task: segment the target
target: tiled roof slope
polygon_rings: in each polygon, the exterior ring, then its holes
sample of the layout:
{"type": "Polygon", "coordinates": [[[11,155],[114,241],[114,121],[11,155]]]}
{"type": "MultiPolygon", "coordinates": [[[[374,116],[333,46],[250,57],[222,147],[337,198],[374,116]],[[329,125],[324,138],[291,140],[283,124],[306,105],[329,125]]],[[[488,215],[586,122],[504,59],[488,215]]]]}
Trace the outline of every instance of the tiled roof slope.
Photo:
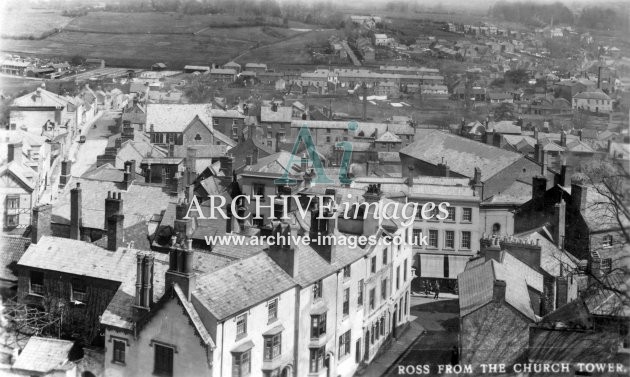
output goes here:
{"type": "Polygon", "coordinates": [[[402,149],[400,153],[436,165],[444,161],[449,165],[451,171],[471,178],[475,167],[480,168],[482,181],[486,181],[524,156],[517,153],[478,142],[473,140],[431,129],[418,129],[413,143],[402,149]]]}
{"type": "Polygon", "coordinates": [[[148,131],[152,125],[155,132],[183,132],[186,127],[191,123],[195,116],[199,116],[200,120],[211,129],[212,123],[212,104],[148,104],[146,110],[146,126],[148,131]]]}
{"type": "Polygon", "coordinates": [[[503,264],[491,259],[480,265],[474,266],[470,269],[464,271],[458,277],[458,284],[460,291],[460,316],[465,316],[475,311],[489,303],[493,300],[494,284],[496,280],[502,280],[506,282],[505,301],[515,309],[534,322],[536,317],[532,309],[525,279],[521,277],[518,271],[514,271],[503,264]]]}

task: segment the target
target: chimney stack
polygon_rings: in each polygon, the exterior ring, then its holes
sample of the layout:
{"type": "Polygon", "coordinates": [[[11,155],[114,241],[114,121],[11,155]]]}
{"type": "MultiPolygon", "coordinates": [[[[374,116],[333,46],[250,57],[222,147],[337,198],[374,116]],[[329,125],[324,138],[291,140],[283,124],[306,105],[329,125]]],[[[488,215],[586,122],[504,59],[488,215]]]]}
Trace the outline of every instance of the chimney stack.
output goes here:
{"type": "Polygon", "coordinates": [[[72,163],[70,160],[64,159],[61,163],[61,172],[59,184],[59,189],[63,189],[70,180],[71,176],[71,171],[72,163]]]}
{"type": "Polygon", "coordinates": [[[299,259],[299,254],[298,252],[292,243],[290,225],[287,224],[283,230],[281,225],[283,224],[279,223],[273,236],[281,235],[286,242],[282,246],[276,245],[270,246],[267,250],[267,255],[288,274],[295,279],[298,273],[299,259]]]}
{"type": "Polygon", "coordinates": [[[479,168],[475,166],[473,177],[471,181],[471,185],[474,191],[474,196],[480,197],[481,198],[483,194],[483,184],[481,181],[481,172],[479,168]]]}
{"type": "Polygon", "coordinates": [[[228,155],[220,157],[220,171],[222,171],[226,177],[230,177],[232,176],[233,168],[233,158],[231,155],[228,155]]]}
{"type": "Polygon", "coordinates": [[[51,235],[51,222],[52,204],[43,204],[33,208],[31,222],[31,243],[37,244],[41,237],[51,235]]]}
{"type": "Polygon", "coordinates": [[[546,177],[539,175],[532,177],[532,200],[534,200],[536,207],[541,211],[544,207],[544,199],[546,191],[547,185],[547,181],[546,177]]]}
{"type": "Polygon", "coordinates": [[[21,141],[16,143],[8,144],[8,151],[7,162],[11,162],[14,161],[19,164],[23,163],[22,162],[22,145],[21,141]]]}
{"type": "Polygon", "coordinates": [[[493,259],[498,262],[501,262],[501,248],[500,241],[498,237],[493,237],[487,240],[490,242],[482,242],[480,250],[480,254],[484,257],[486,261],[493,259]]]}
{"type": "Polygon", "coordinates": [[[566,148],[567,146],[567,135],[565,131],[563,129],[560,134],[561,142],[561,147],[566,148]]]}
{"type": "Polygon", "coordinates": [[[131,161],[126,161],[124,164],[124,168],[123,185],[125,190],[128,190],[129,188],[132,184],[135,179],[136,171],[136,161],[134,160],[129,160],[131,161]]]}
{"type": "Polygon", "coordinates": [[[107,249],[111,251],[115,251],[123,245],[124,239],[124,216],[119,214],[115,214],[108,218],[107,229],[107,249]]]}
{"type": "Polygon", "coordinates": [[[118,215],[123,215],[123,201],[121,197],[121,193],[112,192],[108,192],[107,197],[105,200],[105,208],[104,229],[108,229],[108,223],[111,216],[118,215]]]}
{"type": "Polygon", "coordinates": [[[561,251],[564,247],[565,232],[566,220],[566,204],[563,198],[560,203],[556,204],[554,208],[554,236],[556,244],[561,251]]]}
{"type": "Polygon", "coordinates": [[[79,183],[77,183],[75,188],[71,190],[70,217],[70,239],[80,240],[81,236],[82,216],[82,190],[79,183]]]}
{"type": "Polygon", "coordinates": [[[580,211],[586,208],[587,204],[587,191],[588,191],[587,187],[582,185],[579,183],[571,183],[571,198],[572,206],[575,211],[580,211]]]}
{"type": "Polygon", "coordinates": [[[438,169],[440,176],[445,177],[449,177],[450,175],[450,169],[447,163],[445,162],[443,156],[442,158],[442,162],[440,163],[438,163],[438,169]]]}
{"type": "Polygon", "coordinates": [[[173,245],[169,252],[169,268],[166,273],[165,278],[166,290],[171,289],[175,283],[180,287],[189,302],[190,300],[192,291],[195,289],[196,283],[196,277],[193,266],[194,260],[194,252],[192,248],[192,239],[187,238],[185,246],[179,245],[173,245]]]}
{"type": "Polygon", "coordinates": [[[497,303],[503,302],[505,300],[506,286],[506,282],[503,280],[495,280],[494,282],[493,295],[493,301],[497,303]]]}
{"type": "Polygon", "coordinates": [[[176,206],[176,218],[174,224],[174,229],[175,233],[184,235],[188,237],[192,236],[193,233],[196,228],[196,218],[192,217],[188,219],[184,219],[189,207],[190,202],[186,201],[180,201],[176,206]]]}
{"type": "Polygon", "coordinates": [[[152,254],[138,253],[137,256],[137,267],[136,290],[134,305],[134,307],[140,311],[148,311],[153,303],[154,256],[152,254]]]}

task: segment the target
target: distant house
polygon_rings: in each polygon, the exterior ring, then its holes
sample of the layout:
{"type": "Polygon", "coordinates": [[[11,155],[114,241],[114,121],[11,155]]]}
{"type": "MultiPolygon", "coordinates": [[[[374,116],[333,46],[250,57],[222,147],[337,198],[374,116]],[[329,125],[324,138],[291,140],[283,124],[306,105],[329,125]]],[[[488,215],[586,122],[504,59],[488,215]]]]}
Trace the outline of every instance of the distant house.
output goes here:
{"type": "Polygon", "coordinates": [[[24,76],[27,69],[32,66],[31,62],[22,61],[14,60],[5,60],[0,63],[0,72],[7,74],[20,76],[24,76]]]}
{"type": "Polygon", "coordinates": [[[597,91],[584,92],[576,94],[573,98],[573,104],[572,108],[575,110],[584,110],[597,113],[609,113],[613,111],[612,106],[612,99],[606,94],[600,90],[595,90],[597,91]]]}
{"type": "Polygon", "coordinates": [[[514,103],[514,100],[512,95],[508,93],[493,92],[489,92],[487,96],[489,102],[494,104],[505,103],[514,103]]]}
{"type": "Polygon", "coordinates": [[[386,34],[374,34],[373,40],[373,44],[376,46],[385,46],[389,45],[390,41],[390,40],[386,34]]]}
{"type": "Polygon", "coordinates": [[[194,72],[202,73],[209,72],[211,68],[208,66],[202,66],[190,65],[186,65],[184,68],[184,72],[187,73],[196,73],[194,72]]]}
{"type": "Polygon", "coordinates": [[[265,72],[267,69],[267,65],[263,63],[246,63],[245,66],[245,70],[247,70],[257,72],[265,72]]]}
{"type": "Polygon", "coordinates": [[[260,128],[263,133],[263,140],[265,140],[265,146],[272,151],[278,151],[280,145],[286,142],[291,132],[291,126],[293,110],[292,107],[279,106],[273,102],[270,106],[265,106],[261,107],[260,120],[260,128]]]}
{"type": "Polygon", "coordinates": [[[157,63],[156,63],[151,66],[151,70],[154,71],[162,71],[166,69],[167,69],[167,65],[165,63],[159,62],[157,63]]]}
{"type": "Polygon", "coordinates": [[[210,70],[210,75],[212,79],[225,82],[233,82],[236,78],[237,72],[235,69],[229,68],[216,68],[210,70]]]}
{"type": "Polygon", "coordinates": [[[222,67],[222,68],[227,69],[234,69],[238,74],[241,70],[241,65],[233,61],[232,61],[225,63],[222,67]]]}

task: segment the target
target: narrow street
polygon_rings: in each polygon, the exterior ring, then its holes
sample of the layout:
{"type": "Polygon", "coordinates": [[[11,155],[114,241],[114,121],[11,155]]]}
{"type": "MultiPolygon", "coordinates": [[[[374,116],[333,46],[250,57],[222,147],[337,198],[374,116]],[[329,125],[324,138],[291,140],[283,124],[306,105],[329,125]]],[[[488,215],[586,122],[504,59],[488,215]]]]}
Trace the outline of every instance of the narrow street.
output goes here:
{"type": "Polygon", "coordinates": [[[72,175],[76,177],[80,177],[96,163],[97,156],[103,154],[107,145],[108,137],[112,135],[111,127],[116,126],[116,120],[120,115],[120,111],[106,110],[98,120],[94,124],[94,126],[90,126],[87,131],[85,143],[79,144],[78,151],[74,158],[72,168],[72,175]]]}
{"type": "Polygon", "coordinates": [[[411,303],[411,314],[417,317],[416,320],[426,331],[415,340],[409,348],[389,369],[383,376],[422,375],[444,375],[438,371],[438,365],[450,364],[454,345],[457,346],[459,328],[458,299],[441,299],[436,301],[429,297],[419,296],[412,296],[411,303]],[[429,372],[422,370],[422,366],[428,366],[429,372]]]}

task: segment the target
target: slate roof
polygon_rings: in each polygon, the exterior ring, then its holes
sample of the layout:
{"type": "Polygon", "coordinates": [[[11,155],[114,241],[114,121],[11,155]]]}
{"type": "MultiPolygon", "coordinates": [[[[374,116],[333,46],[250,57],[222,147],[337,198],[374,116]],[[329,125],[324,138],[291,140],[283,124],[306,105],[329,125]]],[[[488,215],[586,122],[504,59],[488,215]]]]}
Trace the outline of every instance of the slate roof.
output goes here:
{"type": "Polygon", "coordinates": [[[286,123],[291,122],[292,118],[292,107],[288,106],[278,106],[276,111],[272,110],[271,106],[262,106],[261,109],[261,117],[260,115],[261,122],[282,122],[286,123]]]}
{"type": "Polygon", "coordinates": [[[183,132],[195,117],[199,116],[200,119],[210,130],[212,126],[212,108],[211,104],[148,104],[146,108],[146,126],[148,131],[152,125],[154,132],[183,132]]]}
{"type": "Polygon", "coordinates": [[[611,100],[611,98],[606,94],[600,90],[595,90],[597,91],[592,91],[582,92],[577,94],[572,98],[577,99],[586,99],[607,100],[611,100]]]}
{"type": "Polygon", "coordinates": [[[36,90],[30,93],[23,96],[17,98],[13,100],[11,106],[18,107],[49,107],[62,108],[66,107],[69,101],[65,98],[42,88],[37,88],[36,90]]]}
{"type": "Polygon", "coordinates": [[[401,142],[401,139],[390,131],[387,131],[384,133],[375,140],[377,142],[401,142]]]}
{"type": "Polygon", "coordinates": [[[17,281],[17,277],[14,273],[14,269],[16,264],[25,252],[31,241],[27,238],[21,237],[16,237],[0,236],[0,280],[17,281]]]}
{"type": "Polygon", "coordinates": [[[17,358],[13,365],[13,369],[46,374],[61,367],[68,362],[68,357],[71,350],[74,345],[74,342],[66,340],[37,337],[30,338],[25,347],[17,358]]]}
{"type": "Polygon", "coordinates": [[[259,159],[257,164],[249,166],[246,166],[241,174],[256,173],[284,174],[285,172],[291,174],[297,174],[301,172],[300,167],[302,157],[293,155],[289,152],[281,151],[259,159]],[[292,157],[292,166],[289,166],[289,162],[292,157]]]}
{"type": "MultiPolygon", "coordinates": [[[[354,131],[352,131],[356,137],[362,132],[364,137],[370,137],[376,130],[377,136],[388,131],[396,135],[413,135],[417,132],[413,127],[405,123],[385,123],[363,122],[357,122],[358,128],[354,131]]],[[[332,121],[324,120],[320,121],[314,120],[294,120],[291,125],[292,128],[299,128],[306,124],[311,129],[348,129],[350,121],[332,121]]]]}
{"type": "Polygon", "coordinates": [[[463,271],[458,277],[460,314],[461,318],[479,309],[493,300],[494,284],[496,280],[502,280],[506,282],[505,302],[507,303],[526,317],[533,321],[537,319],[534,313],[530,302],[525,279],[516,271],[503,264],[491,259],[484,263],[463,271]]]}
{"type": "Polygon", "coordinates": [[[239,111],[238,110],[230,109],[226,110],[220,109],[212,109],[211,113],[212,117],[223,118],[238,118],[245,119],[246,116],[239,111]]]}
{"type": "Polygon", "coordinates": [[[124,172],[108,163],[85,172],[81,178],[86,179],[101,181],[116,182],[122,182],[124,178],[124,172]]]}
{"type": "Polygon", "coordinates": [[[217,320],[221,321],[270,298],[279,295],[295,286],[295,282],[265,253],[260,253],[237,262],[226,267],[205,275],[198,277],[196,289],[192,293],[202,306],[211,313],[217,320]]]}
{"type": "MultiPolygon", "coordinates": [[[[170,199],[170,195],[162,187],[145,185],[141,182],[134,182],[126,191],[122,190],[116,182],[98,181],[73,177],[73,182],[79,182],[82,189],[82,226],[90,228],[103,229],[105,223],[104,214],[104,205],[108,192],[120,192],[123,200],[124,229],[126,229],[137,224],[143,224],[150,219],[153,215],[162,211],[170,199]]],[[[70,224],[70,192],[68,188],[53,204],[52,217],[51,222],[61,224],[70,224]]]]}
{"type": "Polygon", "coordinates": [[[525,157],[518,153],[509,151],[466,138],[430,129],[418,129],[413,143],[402,149],[401,153],[431,164],[436,165],[444,161],[449,165],[451,171],[472,178],[475,166],[481,169],[481,180],[485,181],[517,161],[525,157]]]}
{"type": "Polygon", "coordinates": [[[515,124],[511,121],[501,121],[499,122],[493,122],[489,123],[489,130],[492,130],[497,133],[517,134],[521,134],[521,127],[515,124]]]}
{"type": "Polygon", "coordinates": [[[442,198],[446,198],[470,200],[480,200],[474,196],[474,192],[469,185],[469,180],[466,178],[436,177],[422,176],[413,178],[413,184],[411,188],[407,183],[407,178],[389,178],[372,176],[366,177],[358,177],[353,180],[350,187],[365,190],[369,184],[381,184],[381,190],[386,196],[393,197],[404,195],[412,199],[432,197],[435,196],[442,198]]]}

